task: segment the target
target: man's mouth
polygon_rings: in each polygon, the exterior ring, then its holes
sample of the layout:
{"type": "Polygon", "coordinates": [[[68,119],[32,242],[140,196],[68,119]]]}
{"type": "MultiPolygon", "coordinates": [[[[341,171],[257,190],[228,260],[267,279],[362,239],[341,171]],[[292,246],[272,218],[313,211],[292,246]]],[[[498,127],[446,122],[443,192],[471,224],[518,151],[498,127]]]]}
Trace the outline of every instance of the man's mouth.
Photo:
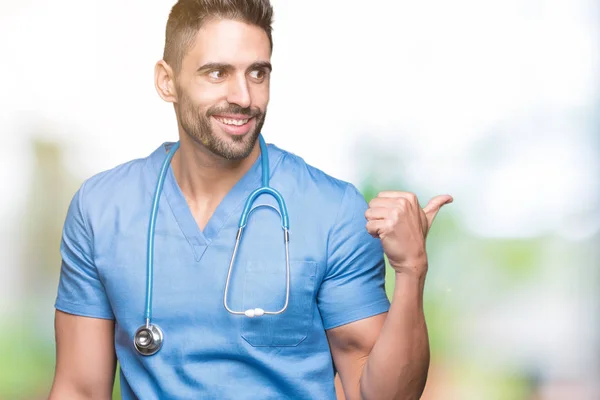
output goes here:
{"type": "Polygon", "coordinates": [[[240,135],[244,135],[250,131],[254,125],[253,121],[256,117],[250,117],[246,115],[213,115],[212,117],[219,123],[224,131],[229,134],[237,136],[240,135]]]}
{"type": "Polygon", "coordinates": [[[251,118],[241,119],[225,118],[223,117],[215,116],[215,120],[216,119],[220,122],[227,125],[241,126],[247,124],[250,119],[251,118]]]}

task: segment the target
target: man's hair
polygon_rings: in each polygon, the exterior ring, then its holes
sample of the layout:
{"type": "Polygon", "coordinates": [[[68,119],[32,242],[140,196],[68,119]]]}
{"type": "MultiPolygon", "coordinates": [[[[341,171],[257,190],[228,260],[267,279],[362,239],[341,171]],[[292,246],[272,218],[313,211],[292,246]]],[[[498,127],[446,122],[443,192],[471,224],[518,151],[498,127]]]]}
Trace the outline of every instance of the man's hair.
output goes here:
{"type": "Polygon", "coordinates": [[[169,64],[176,74],[180,71],[183,58],[192,47],[199,29],[207,22],[217,19],[226,19],[235,20],[260,27],[264,30],[268,37],[272,51],[273,46],[272,35],[272,28],[273,10],[269,0],[180,0],[172,7],[167,24],[163,60],[169,64]]]}

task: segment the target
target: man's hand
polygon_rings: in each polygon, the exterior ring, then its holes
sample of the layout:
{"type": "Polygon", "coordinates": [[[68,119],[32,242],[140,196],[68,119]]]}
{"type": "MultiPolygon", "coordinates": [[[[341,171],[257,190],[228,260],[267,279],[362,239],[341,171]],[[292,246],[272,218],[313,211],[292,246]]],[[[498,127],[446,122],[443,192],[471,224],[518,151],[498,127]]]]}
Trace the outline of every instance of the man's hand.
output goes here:
{"type": "Polygon", "coordinates": [[[395,191],[386,191],[380,193],[370,203],[365,215],[367,222],[366,227],[371,236],[380,238],[384,251],[387,256],[391,266],[399,273],[411,273],[420,277],[427,273],[427,261],[425,239],[435,217],[442,206],[452,202],[453,198],[448,195],[435,196],[422,210],[414,193],[395,191]]]}

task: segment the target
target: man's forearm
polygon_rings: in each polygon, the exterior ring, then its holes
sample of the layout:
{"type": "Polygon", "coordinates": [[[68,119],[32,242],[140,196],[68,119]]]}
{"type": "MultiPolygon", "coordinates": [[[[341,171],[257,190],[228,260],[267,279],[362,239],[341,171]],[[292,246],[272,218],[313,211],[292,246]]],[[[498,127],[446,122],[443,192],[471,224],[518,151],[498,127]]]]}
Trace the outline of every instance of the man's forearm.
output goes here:
{"type": "Polygon", "coordinates": [[[361,397],[365,400],[375,399],[379,400],[394,399],[411,400],[420,398],[426,382],[430,356],[428,335],[423,310],[423,293],[425,278],[425,274],[417,275],[397,272],[395,286],[391,306],[379,336],[369,355],[367,362],[363,370],[360,382],[361,397]]]}

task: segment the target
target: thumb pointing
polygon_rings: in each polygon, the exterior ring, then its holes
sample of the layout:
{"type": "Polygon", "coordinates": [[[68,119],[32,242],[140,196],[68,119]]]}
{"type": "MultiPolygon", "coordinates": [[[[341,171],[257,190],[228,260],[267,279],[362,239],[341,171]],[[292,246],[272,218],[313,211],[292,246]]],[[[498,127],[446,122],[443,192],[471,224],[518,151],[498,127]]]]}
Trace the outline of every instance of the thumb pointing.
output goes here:
{"type": "Polygon", "coordinates": [[[426,215],[430,227],[434,219],[442,206],[449,203],[453,202],[452,196],[448,195],[441,195],[435,197],[431,199],[427,205],[422,209],[426,215]]]}

